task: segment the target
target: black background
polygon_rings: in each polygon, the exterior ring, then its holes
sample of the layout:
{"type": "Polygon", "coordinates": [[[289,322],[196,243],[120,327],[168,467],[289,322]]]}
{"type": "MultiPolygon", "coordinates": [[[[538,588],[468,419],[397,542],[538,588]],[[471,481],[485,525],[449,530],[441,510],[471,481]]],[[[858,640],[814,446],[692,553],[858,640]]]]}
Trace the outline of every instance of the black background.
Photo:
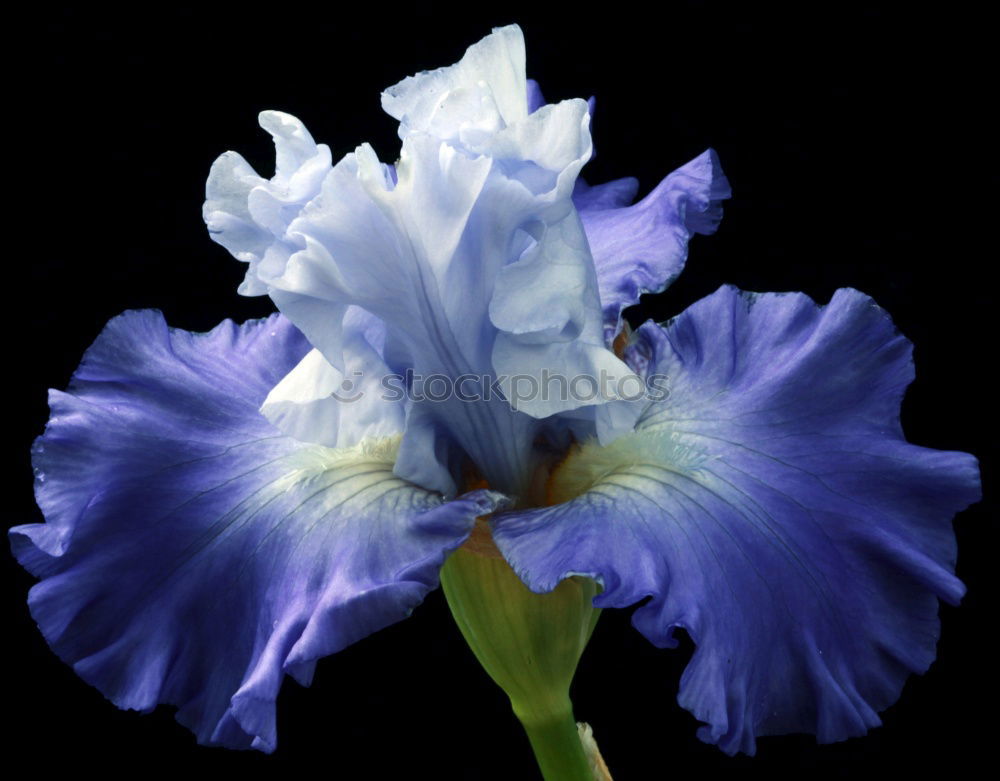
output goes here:
{"type": "MultiPolygon", "coordinates": [[[[7,35],[19,54],[7,71],[8,243],[7,340],[13,373],[7,375],[5,505],[9,524],[42,520],[32,500],[28,447],[46,421],[45,388],[64,387],[81,354],[107,320],[126,308],[157,307],[178,327],[205,331],[227,316],[241,320],[270,312],[267,299],[243,299],[234,292],[245,268],[208,239],[200,217],[204,180],[214,157],[235,148],[267,175],[274,165],[270,141],[254,124],[258,110],[274,107],[296,115],[339,156],[368,139],[385,161],[399,150],[393,121],[379,111],[379,91],[416,70],[450,64],[493,26],[518,20],[527,38],[529,75],[541,81],[548,100],[596,94],[595,157],[583,173],[591,182],[637,174],[643,191],[709,145],[717,149],[735,192],[718,235],[694,240],[688,268],[668,293],[643,303],[644,314],[666,318],[727,282],[752,290],[802,290],[824,303],[836,288],[851,285],[875,297],[916,346],[917,379],[906,398],[902,418],[910,441],[925,446],[974,452],[983,460],[988,499],[994,450],[994,248],[983,238],[994,209],[978,194],[997,179],[983,106],[990,98],[984,52],[986,22],[953,3],[920,13],[855,2],[790,8],[692,3],[657,4],[655,14],[625,3],[550,12],[434,6],[404,13],[381,4],[363,4],[348,13],[332,3],[311,7],[288,3],[253,11],[144,6],[131,12],[41,7],[7,35]]],[[[535,777],[529,749],[501,694],[475,665],[437,592],[407,620],[321,663],[311,690],[287,681],[278,705],[280,746],[273,757],[198,747],[165,707],[150,715],[119,712],[57,660],[42,641],[23,603],[32,579],[4,557],[6,758],[27,757],[36,766],[108,769],[122,764],[146,773],[172,760],[191,768],[278,771],[277,763],[307,762],[326,778],[529,779],[535,777]]],[[[730,758],[694,739],[696,721],[675,703],[677,681],[692,648],[657,651],[628,625],[628,614],[605,612],[579,670],[574,696],[579,717],[591,722],[617,781],[730,769],[754,776],[893,775],[940,766],[960,774],[991,754],[997,654],[991,641],[998,534],[985,502],[958,517],[959,573],[970,589],[960,609],[944,608],[938,660],[927,675],[913,679],[870,736],[827,747],[801,736],[762,739],[757,758],[730,758]]]]}

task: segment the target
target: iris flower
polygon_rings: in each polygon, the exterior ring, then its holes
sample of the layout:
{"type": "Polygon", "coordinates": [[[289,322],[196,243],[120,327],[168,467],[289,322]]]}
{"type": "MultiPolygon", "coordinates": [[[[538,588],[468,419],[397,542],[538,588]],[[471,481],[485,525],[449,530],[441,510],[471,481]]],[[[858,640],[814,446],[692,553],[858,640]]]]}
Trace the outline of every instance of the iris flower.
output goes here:
{"type": "Polygon", "coordinates": [[[248,266],[241,293],[271,296],[277,315],[196,335],[169,328],[157,311],[129,311],[110,322],[84,357],[67,391],[50,393],[51,419],[33,448],[37,499],[47,522],[12,529],[13,552],[40,581],[29,593],[30,610],[54,651],[119,707],[146,711],[167,702],[202,744],[275,750],[275,702],[286,674],[307,685],[319,660],[408,615],[442,580],[455,618],[486,669],[511,697],[547,778],[582,778],[600,763],[587,730],[576,733],[566,692],[600,608],[638,607],[632,622],[655,646],[672,647],[676,627],[687,631],[697,648],[680,682],[679,703],[703,723],[698,736],[729,753],[753,753],[758,736],[808,731],[825,743],[865,733],[897,697],[909,673],[925,671],[936,653],[938,600],[960,600],[951,519],[979,496],[977,461],[969,455],[907,444],[899,424],[900,400],[913,375],[910,345],[871,298],[845,288],[823,306],[800,294],[749,293],[725,286],[668,322],[629,329],[621,314],[645,292],[662,291],[682,270],[691,236],[714,232],[730,188],[711,149],[672,173],[639,202],[634,178],[588,186],[579,175],[592,153],[589,103],[580,99],[548,104],[526,75],[523,36],[516,26],[495,30],[450,67],[417,74],[384,91],[381,105],[399,123],[400,159],[383,163],[366,143],[336,162],[296,118],[271,110],[259,119],[276,144],[276,173],[263,179],[237,153],[224,153],[210,169],[204,215],[211,237],[248,266]]]}

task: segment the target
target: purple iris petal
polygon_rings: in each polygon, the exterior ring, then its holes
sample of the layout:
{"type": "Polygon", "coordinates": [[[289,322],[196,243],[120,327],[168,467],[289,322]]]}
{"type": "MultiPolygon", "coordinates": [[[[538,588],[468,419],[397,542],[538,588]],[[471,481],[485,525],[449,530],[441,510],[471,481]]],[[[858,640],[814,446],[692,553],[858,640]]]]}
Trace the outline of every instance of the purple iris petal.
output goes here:
{"type": "Polygon", "coordinates": [[[464,541],[476,517],[494,509],[496,495],[481,491],[450,502],[393,476],[391,439],[338,451],[286,438],[257,411],[267,392],[304,356],[309,344],[281,315],[239,326],[227,321],[206,335],[169,330],[158,312],[130,312],[112,321],[87,353],[67,393],[52,392],[50,425],[34,447],[38,501],[48,523],[15,527],[10,535],[20,562],[41,579],[28,596],[32,613],[55,652],[120,707],[147,710],[162,702],[178,706],[177,718],[206,743],[273,750],[276,744],[275,701],[285,672],[308,684],[317,660],[407,615],[435,585],[445,555],[464,541]]]}
{"type": "Polygon", "coordinates": [[[715,231],[722,216],[721,201],[731,196],[731,191],[715,152],[709,149],[670,174],[639,203],[628,206],[636,192],[635,180],[627,178],[592,187],[579,186],[574,194],[574,202],[579,210],[594,259],[606,329],[615,334],[620,328],[621,311],[638,302],[641,293],[662,292],[679,274],[686,260],[688,242],[694,233],[710,234],[715,231]]]}
{"type": "Polygon", "coordinates": [[[979,497],[978,469],[972,455],[919,448],[905,441],[897,417],[902,396],[913,375],[910,345],[872,300],[854,290],[842,290],[822,309],[801,294],[751,294],[724,287],[661,328],[649,323],[641,329],[636,356],[669,379],[670,397],[648,407],[634,431],[604,448],[587,444],[565,464],[583,483],[578,497],[554,507],[496,515],[494,539],[529,587],[546,592],[572,572],[600,578],[605,588],[596,605],[623,607],[652,596],[634,615],[634,625],[658,646],[671,647],[674,626],[686,629],[697,648],[682,678],[678,701],[706,724],[698,735],[729,753],[754,751],[756,736],[807,731],[826,743],[863,733],[897,697],[909,671],[924,672],[933,659],[938,631],[938,597],[955,604],[964,592],[953,572],[955,545],[951,517],[979,497]]]}
{"type": "Polygon", "coordinates": [[[547,103],[542,93],[540,86],[536,80],[532,79],[527,79],[527,96],[528,114],[533,113],[547,103]]]}
{"type": "Polygon", "coordinates": [[[574,206],[581,212],[597,211],[608,209],[618,209],[629,206],[636,197],[640,183],[635,177],[626,177],[607,182],[599,185],[589,185],[582,178],[577,180],[573,195],[574,206]]]}

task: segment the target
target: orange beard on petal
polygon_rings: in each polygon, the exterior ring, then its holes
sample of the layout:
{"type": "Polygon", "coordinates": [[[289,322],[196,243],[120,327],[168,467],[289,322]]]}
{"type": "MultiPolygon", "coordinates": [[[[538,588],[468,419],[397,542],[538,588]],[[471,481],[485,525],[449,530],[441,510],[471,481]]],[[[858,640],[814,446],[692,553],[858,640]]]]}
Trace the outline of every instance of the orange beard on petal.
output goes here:
{"type": "MultiPolygon", "coordinates": [[[[572,497],[559,495],[558,489],[553,487],[553,478],[559,469],[571,455],[581,448],[574,440],[562,455],[552,454],[551,458],[541,466],[533,476],[526,496],[518,498],[515,507],[522,509],[550,506],[561,503],[572,497]]],[[[489,515],[476,518],[472,532],[460,550],[489,558],[503,559],[502,555],[493,540],[489,515]]],[[[462,471],[462,493],[491,488],[488,482],[471,462],[465,462],[462,471]]],[[[626,327],[630,336],[632,331],[626,327]]]]}
{"type": "MultiPolygon", "coordinates": [[[[488,558],[502,559],[502,555],[494,544],[487,514],[476,519],[472,532],[460,549],[464,551],[488,558]]],[[[466,463],[463,470],[463,492],[490,488],[488,483],[471,463],[466,463]]]]}

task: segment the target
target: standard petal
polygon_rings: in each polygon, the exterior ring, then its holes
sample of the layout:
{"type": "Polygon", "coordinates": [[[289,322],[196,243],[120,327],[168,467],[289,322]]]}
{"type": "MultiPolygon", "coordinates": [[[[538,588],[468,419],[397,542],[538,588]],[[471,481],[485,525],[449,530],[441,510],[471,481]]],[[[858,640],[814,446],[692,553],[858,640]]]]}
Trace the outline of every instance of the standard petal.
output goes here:
{"type": "MultiPolygon", "coordinates": [[[[321,307],[360,306],[385,322],[388,338],[409,358],[411,370],[424,377],[442,375],[451,382],[467,375],[485,379],[487,385],[498,375],[538,377],[546,370],[557,370],[567,377],[629,373],[628,368],[606,349],[596,279],[583,231],[570,199],[575,176],[589,152],[586,106],[580,101],[568,101],[535,113],[524,123],[497,135],[498,155],[531,151],[520,164],[513,158],[470,157],[426,134],[406,138],[393,182],[367,145],[342,160],[324,182],[321,193],[289,227],[289,240],[301,247],[281,263],[261,262],[257,275],[270,286],[275,301],[337,369],[345,370],[343,337],[334,334],[338,320],[321,307]],[[547,121],[575,134],[546,133],[547,121]],[[281,296],[309,304],[292,310],[281,296]]],[[[490,484],[518,494],[531,475],[521,467],[529,461],[533,424],[500,403],[485,405],[461,403],[452,398],[434,408],[439,425],[407,428],[407,437],[444,432],[477,462],[490,484]],[[483,430],[516,433],[515,438],[484,444],[483,430]]],[[[519,404],[504,386],[514,407],[535,417],[602,400],[528,397],[519,404]]],[[[430,486],[443,487],[451,480],[442,468],[430,486]]],[[[404,452],[438,451],[437,445],[420,445],[404,452]]]]}
{"type": "Polygon", "coordinates": [[[688,241],[696,233],[709,234],[715,231],[722,216],[721,201],[729,197],[731,192],[714,151],[710,149],[670,174],[645,198],[635,205],[626,206],[633,180],[625,179],[578,191],[575,197],[594,259],[606,329],[612,337],[620,331],[621,311],[637,302],[643,293],[663,291],[680,273],[686,260],[688,241]]]}
{"type": "Polygon", "coordinates": [[[897,419],[902,395],[913,374],[909,344],[868,297],[843,289],[822,309],[802,294],[748,294],[724,287],[663,327],[644,325],[633,359],[670,382],[667,401],[650,404],[634,431],[603,448],[589,443],[570,456],[550,483],[554,507],[496,515],[493,533],[498,546],[531,589],[545,592],[573,573],[599,578],[605,588],[595,605],[623,607],[652,596],[634,615],[634,624],[656,645],[671,646],[674,627],[686,629],[697,648],[682,678],[678,701],[704,723],[698,735],[729,753],[754,751],[757,735],[811,731],[824,743],[856,735],[879,723],[877,713],[895,701],[909,672],[926,670],[936,654],[938,598],[955,603],[964,590],[953,574],[955,548],[951,517],[979,497],[978,468],[972,455],[919,448],[905,442],[897,419]]]}
{"type": "Polygon", "coordinates": [[[157,312],[130,312],[112,321],[88,352],[67,393],[52,392],[52,419],[34,449],[38,501],[48,521],[11,530],[12,546],[21,563],[42,579],[28,595],[32,613],[55,652],[120,707],[147,710],[162,702],[178,706],[177,717],[204,743],[272,751],[276,745],[275,702],[285,672],[308,684],[316,660],[406,616],[437,583],[438,570],[448,552],[463,542],[476,517],[493,509],[498,496],[483,491],[446,503],[437,495],[398,479],[392,472],[398,438],[369,441],[350,449],[331,449],[286,438],[257,411],[266,394],[309,349],[301,335],[280,315],[240,327],[227,322],[204,336],[169,330],[157,312]]]}
{"type": "Polygon", "coordinates": [[[387,382],[393,375],[383,358],[385,334],[384,324],[367,311],[351,306],[344,319],[343,353],[345,368],[343,372],[332,366],[319,350],[314,349],[269,392],[261,408],[263,415],[282,432],[296,439],[336,448],[351,447],[366,439],[394,436],[402,433],[405,415],[405,397],[387,382]]]}
{"type": "Polygon", "coordinates": [[[488,125],[492,129],[519,121],[528,115],[528,87],[525,72],[525,46],[522,32],[517,25],[510,25],[496,30],[469,48],[457,64],[410,76],[382,93],[382,106],[387,113],[400,121],[399,135],[402,139],[413,133],[433,132],[438,138],[452,140],[471,128],[478,129],[488,125]]]}
{"type": "Polygon", "coordinates": [[[259,116],[259,123],[273,138],[276,154],[276,172],[270,180],[263,179],[237,152],[226,152],[213,163],[206,185],[206,200],[203,207],[203,216],[212,239],[226,248],[238,259],[250,264],[240,292],[245,295],[262,295],[268,292],[267,286],[257,278],[258,265],[269,251],[281,251],[287,227],[309,201],[318,194],[321,182],[331,167],[331,153],[325,144],[316,144],[302,123],[296,117],[277,111],[263,111],[259,116]]]}
{"type": "MultiPolygon", "coordinates": [[[[471,376],[490,388],[496,380],[509,405],[456,402],[456,394],[422,414],[411,410],[398,466],[401,476],[444,491],[456,478],[445,464],[471,458],[489,484],[507,493],[521,494],[531,481],[534,422],[522,417],[540,418],[617,397],[514,394],[515,379],[540,389],[554,372],[563,383],[581,377],[613,387],[632,371],[608,349],[597,277],[585,234],[572,200],[576,178],[591,154],[588,103],[572,99],[528,112],[523,39],[518,28],[508,26],[474,45],[458,65],[406,79],[382,95],[386,110],[401,121],[402,150],[396,166],[381,164],[370,146],[364,143],[327,172],[308,202],[287,195],[288,207],[267,186],[249,189],[249,219],[275,236],[254,267],[254,277],[330,365],[315,356],[272,397],[268,415],[302,435],[298,419],[318,432],[309,437],[334,442],[331,425],[314,426],[312,412],[330,404],[320,398],[354,362],[344,321],[349,306],[361,307],[386,325],[386,345],[399,360],[394,367],[424,378],[439,377],[453,386],[471,376]],[[504,433],[503,441],[487,442],[482,432],[504,433]],[[445,443],[411,441],[420,436],[444,438],[445,443]]],[[[289,145],[285,167],[297,171],[312,160],[309,134],[289,117],[277,135],[289,145]]]]}

